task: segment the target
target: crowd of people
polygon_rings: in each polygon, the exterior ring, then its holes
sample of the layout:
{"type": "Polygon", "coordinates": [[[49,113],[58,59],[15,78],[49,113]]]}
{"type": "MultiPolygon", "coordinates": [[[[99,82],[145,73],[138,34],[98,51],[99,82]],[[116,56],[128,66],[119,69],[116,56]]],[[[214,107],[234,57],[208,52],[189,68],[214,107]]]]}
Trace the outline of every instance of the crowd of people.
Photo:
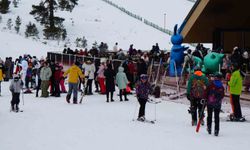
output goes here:
{"type": "MultiPolygon", "coordinates": [[[[133,48],[133,44],[130,45],[129,49],[126,53],[122,50],[118,48],[118,42],[114,46],[114,57],[121,60],[121,65],[115,68],[113,62],[109,58],[99,61],[95,61],[94,57],[100,57],[104,55],[108,48],[107,44],[103,43],[97,48],[93,48],[89,50],[77,50],[65,49],[63,53],[70,54],[88,56],[84,61],[75,60],[74,64],[68,69],[64,69],[64,66],[54,60],[45,59],[41,58],[40,60],[35,56],[26,55],[18,57],[14,62],[10,56],[4,61],[0,59],[0,95],[1,93],[1,82],[13,79],[10,86],[10,90],[13,94],[11,105],[12,111],[18,111],[19,98],[21,90],[24,88],[24,93],[32,93],[32,89],[35,90],[35,96],[39,97],[39,90],[41,90],[40,97],[46,98],[50,96],[60,97],[61,93],[67,93],[66,100],[69,104],[73,92],[73,104],[79,103],[78,96],[78,91],[81,91],[83,95],[93,95],[93,86],[95,86],[95,92],[102,94],[106,94],[106,102],[111,102],[115,101],[113,96],[115,91],[115,85],[119,90],[119,101],[128,101],[128,94],[135,89],[140,107],[138,118],[139,122],[145,120],[145,106],[149,95],[153,90],[149,82],[149,77],[151,73],[149,68],[151,60],[158,61],[161,59],[167,65],[169,61],[169,53],[165,54],[164,51],[161,51],[158,44],[154,45],[150,51],[146,52],[133,48]],[[65,84],[66,78],[68,82],[68,91],[66,91],[65,84]]],[[[225,90],[222,81],[226,81],[226,84],[230,87],[229,91],[231,95],[231,100],[233,108],[232,120],[243,121],[240,104],[240,97],[242,90],[242,86],[245,73],[249,70],[249,57],[247,51],[242,51],[236,46],[231,55],[225,55],[221,69],[222,74],[215,74],[209,77],[200,71],[202,69],[194,65],[194,56],[204,59],[204,57],[209,51],[200,44],[193,52],[189,49],[186,54],[184,62],[190,66],[194,66],[194,73],[189,75],[187,87],[187,97],[190,101],[191,105],[190,110],[192,117],[192,125],[197,125],[197,109],[200,116],[201,112],[201,100],[206,98],[208,115],[207,120],[207,129],[209,134],[211,134],[212,112],[215,112],[215,131],[214,133],[217,137],[219,133],[219,115],[221,107],[221,102],[224,96],[225,90]]],[[[213,52],[223,53],[222,48],[213,52]]],[[[245,87],[248,91],[249,85],[245,87]]]]}

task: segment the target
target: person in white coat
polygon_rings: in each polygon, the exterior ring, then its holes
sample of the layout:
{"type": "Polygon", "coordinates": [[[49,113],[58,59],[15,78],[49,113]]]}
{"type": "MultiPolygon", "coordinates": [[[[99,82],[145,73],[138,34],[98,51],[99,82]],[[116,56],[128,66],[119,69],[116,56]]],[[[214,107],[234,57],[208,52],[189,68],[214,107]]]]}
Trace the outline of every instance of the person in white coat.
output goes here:
{"type": "Polygon", "coordinates": [[[94,78],[94,74],[96,69],[95,66],[91,61],[92,60],[87,60],[86,63],[85,62],[82,66],[82,68],[84,71],[85,78],[87,79],[87,82],[85,90],[85,94],[87,95],[91,95],[93,94],[92,91],[92,83],[94,78]]]}

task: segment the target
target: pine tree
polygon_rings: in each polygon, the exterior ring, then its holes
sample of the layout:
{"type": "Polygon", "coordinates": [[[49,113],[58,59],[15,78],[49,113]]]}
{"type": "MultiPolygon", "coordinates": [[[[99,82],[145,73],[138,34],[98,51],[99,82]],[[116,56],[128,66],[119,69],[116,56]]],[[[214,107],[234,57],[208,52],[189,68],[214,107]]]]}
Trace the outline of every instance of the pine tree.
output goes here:
{"type": "Polygon", "coordinates": [[[7,27],[10,31],[12,28],[13,24],[12,23],[12,19],[9,18],[7,22],[7,27]]]}
{"type": "Polygon", "coordinates": [[[12,2],[15,8],[19,7],[18,6],[18,0],[13,0],[12,2]]]}
{"type": "Polygon", "coordinates": [[[72,11],[76,4],[77,6],[77,0],[42,0],[39,5],[32,5],[33,10],[29,13],[33,15],[34,15],[35,19],[45,26],[44,32],[44,36],[48,39],[59,39],[57,38],[65,39],[67,35],[66,29],[64,28],[63,24],[62,24],[65,19],[54,15],[54,11],[56,11],[59,7],[62,11],[64,10],[68,11],[72,11]]]}
{"type": "Polygon", "coordinates": [[[38,34],[39,34],[38,30],[35,24],[33,22],[33,25],[30,21],[28,25],[26,25],[25,37],[26,36],[27,37],[34,36],[38,38],[38,34]]]}
{"type": "Polygon", "coordinates": [[[16,22],[15,29],[18,34],[19,33],[21,22],[21,20],[19,16],[16,18],[15,24],[16,22]]]}
{"type": "Polygon", "coordinates": [[[9,9],[10,1],[8,0],[1,0],[0,3],[0,13],[5,14],[9,11],[9,9]]]}

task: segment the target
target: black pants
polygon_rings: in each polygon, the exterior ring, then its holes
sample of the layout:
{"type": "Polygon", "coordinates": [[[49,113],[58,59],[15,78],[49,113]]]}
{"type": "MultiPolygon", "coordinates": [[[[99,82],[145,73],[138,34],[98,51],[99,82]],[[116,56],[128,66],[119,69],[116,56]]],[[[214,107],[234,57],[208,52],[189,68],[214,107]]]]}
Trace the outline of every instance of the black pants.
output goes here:
{"type": "Polygon", "coordinates": [[[41,79],[38,79],[38,84],[36,88],[36,97],[38,97],[38,93],[41,87],[41,79]]]}
{"type": "Polygon", "coordinates": [[[29,89],[29,84],[31,81],[30,77],[27,77],[26,75],[25,80],[25,85],[26,89],[29,89]]]}
{"type": "Polygon", "coordinates": [[[125,100],[127,100],[127,96],[126,89],[120,89],[119,91],[120,101],[122,101],[122,95],[124,95],[125,100]]]}
{"type": "Polygon", "coordinates": [[[197,99],[193,98],[192,100],[191,98],[191,110],[192,120],[196,122],[197,122],[197,109],[200,117],[201,114],[202,107],[201,100],[202,99],[197,99]]]}
{"type": "Polygon", "coordinates": [[[88,79],[87,82],[85,90],[85,94],[92,94],[92,85],[93,79],[88,79]]]}
{"type": "Polygon", "coordinates": [[[207,114],[208,112],[207,117],[207,128],[211,130],[212,125],[212,121],[213,113],[214,111],[214,117],[215,127],[215,131],[219,131],[220,118],[219,117],[220,112],[221,108],[215,108],[211,106],[207,106],[207,114]]]}
{"type": "Polygon", "coordinates": [[[16,105],[17,108],[20,102],[20,98],[18,97],[20,97],[20,93],[12,93],[12,94],[11,106],[14,107],[16,105]]]}
{"type": "Polygon", "coordinates": [[[143,116],[145,116],[145,110],[147,99],[138,98],[138,101],[140,105],[138,117],[139,118],[143,116]]]}
{"type": "Polygon", "coordinates": [[[236,95],[232,94],[232,99],[234,110],[234,114],[235,118],[241,118],[242,116],[241,108],[240,101],[240,95],[236,95]]]}
{"type": "Polygon", "coordinates": [[[108,92],[106,92],[107,101],[109,101],[109,93],[110,93],[111,97],[111,100],[113,100],[113,92],[108,92]]]}
{"type": "Polygon", "coordinates": [[[55,86],[54,96],[59,97],[60,97],[60,83],[59,85],[60,81],[55,81],[55,83],[54,88],[55,86]]]}

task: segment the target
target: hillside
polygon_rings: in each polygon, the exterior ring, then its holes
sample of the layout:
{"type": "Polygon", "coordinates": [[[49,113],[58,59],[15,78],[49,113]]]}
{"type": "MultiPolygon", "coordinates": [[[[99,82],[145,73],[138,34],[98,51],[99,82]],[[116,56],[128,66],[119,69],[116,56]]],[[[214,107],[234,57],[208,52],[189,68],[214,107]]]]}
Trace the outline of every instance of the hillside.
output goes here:
{"type": "MultiPolygon", "coordinates": [[[[85,36],[88,41],[88,48],[90,48],[95,41],[100,42],[106,42],[111,49],[116,41],[119,43],[120,48],[127,50],[130,44],[134,44],[135,48],[144,50],[151,49],[152,45],[158,42],[161,49],[170,49],[171,46],[170,41],[170,37],[166,34],[144,24],[144,23],[132,18],[124,13],[101,0],[83,0],[79,1],[79,5],[75,7],[72,13],[58,11],[57,15],[65,17],[64,24],[68,33],[68,38],[64,41],[44,41],[42,34],[42,28],[29,13],[31,9],[31,4],[38,4],[41,0],[21,0],[17,8],[14,8],[11,3],[10,13],[2,15],[2,21],[0,24],[0,34],[1,46],[0,50],[1,54],[0,57],[10,56],[12,54],[20,55],[24,53],[29,53],[33,55],[45,55],[47,51],[61,51],[66,43],[72,49],[76,48],[74,42],[76,38],[85,36]],[[31,38],[26,39],[24,36],[25,27],[30,21],[36,24],[40,32],[39,35],[40,39],[34,40],[31,38]],[[13,23],[17,16],[20,16],[22,21],[20,35],[16,35],[13,27],[11,31],[6,28],[7,19],[11,18],[13,23]]],[[[163,15],[166,11],[166,22],[167,28],[171,28],[176,23],[180,24],[186,15],[186,14],[191,8],[193,3],[185,0],[178,0],[173,2],[172,0],[159,0],[146,2],[142,0],[128,1],[120,0],[122,1],[114,0],[114,2],[123,7],[163,27],[163,15]],[[143,8],[139,6],[143,4],[143,8]]]]}

